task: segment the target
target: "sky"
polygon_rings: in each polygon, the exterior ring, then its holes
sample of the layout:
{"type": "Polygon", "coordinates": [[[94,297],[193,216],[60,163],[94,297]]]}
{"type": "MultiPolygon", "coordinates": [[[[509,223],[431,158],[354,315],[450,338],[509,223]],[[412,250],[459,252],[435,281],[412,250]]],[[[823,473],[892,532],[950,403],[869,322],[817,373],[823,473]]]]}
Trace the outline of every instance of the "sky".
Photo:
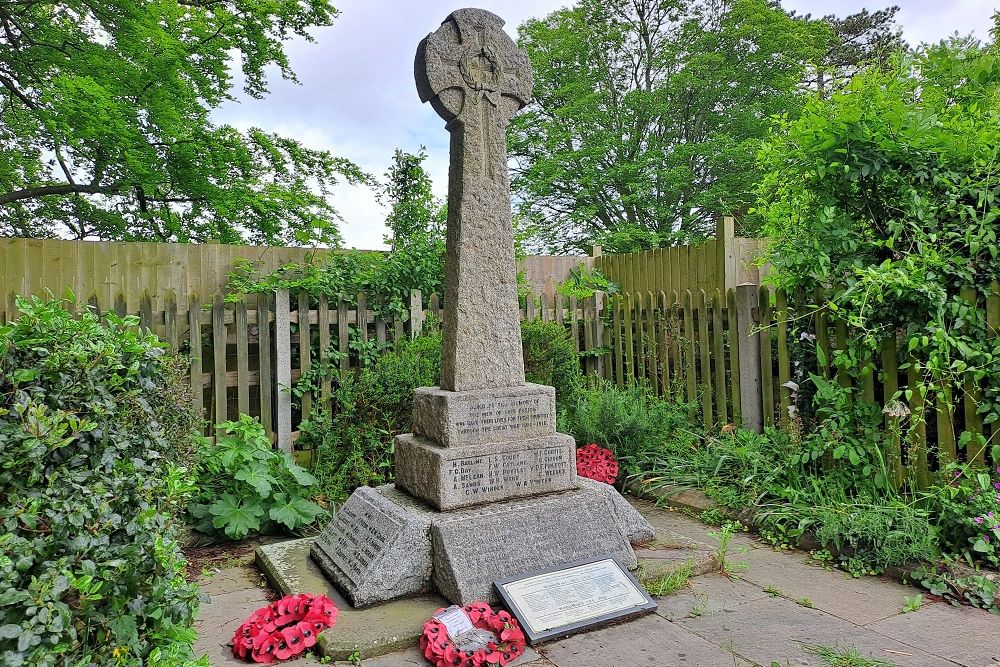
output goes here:
{"type": "MultiPolygon", "coordinates": [[[[269,95],[260,100],[242,98],[217,110],[215,120],[241,128],[258,127],[294,138],[311,148],[324,149],[352,161],[379,178],[386,172],[396,147],[412,153],[426,146],[428,157],[425,165],[433,181],[435,194],[443,199],[447,189],[448,135],[441,117],[418,100],[413,75],[413,60],[417,43],[462,4],[453,0],[331,0],[342,13],[329,28],[313,29],[314,44],[298,38],[285,44],[291,65],[300,82],[296,84],[272,75],[269,95]]],[[[800,13],[848,15],[866,7],[877,9],[893,3],[901,6],[897,18],[908,43],[935,42],[956,32],[987,38],[993,12],[1000,8],[1000,0],[887,0],[877,3],[854,0],[783,0],[782,6],[800,13]]],[[[369,249],[384,248],[386,209],[379,205],[371,188],[343,185],[334,189],[333,200],[344,219],[341,228],[345,246],[369,249]]],[[[474,5],[494,12],[506,21],[505,29],[516,39],[517,27],[527,18],[540,17],[569,4],[572,0],[475,0],[474,5]]]]}

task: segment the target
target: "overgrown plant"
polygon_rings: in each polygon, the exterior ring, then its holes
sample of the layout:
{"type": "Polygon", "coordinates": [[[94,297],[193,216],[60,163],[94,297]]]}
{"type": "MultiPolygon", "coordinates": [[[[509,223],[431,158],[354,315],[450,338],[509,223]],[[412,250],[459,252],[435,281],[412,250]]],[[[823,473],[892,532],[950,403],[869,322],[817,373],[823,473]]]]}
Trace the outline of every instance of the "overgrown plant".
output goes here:
{"type": "Polygon", "coordinates": [[[252,533],[271,533],[280,528],[293,533],[314,522],[325,511],[308,497],[317,480],[303,468],[296,464],[288,452],[275,452],[259,420],[243,414],[238,420],[217,425],[218,438],[215,444],[203,439],[197,466],[198,492],[189,507],[190,514],[198,521],[194,525],[200,532],[225,534],[229,539],[241,539],[252,533]]]}
{"type": "Polygon", "coordinates": [[[0,328],[0,498],[0,663],[11,666],[114,665],[118,667],[173,667],[192,664],[193,617],[198,601],[197,589],[184,580],[184,561],[175,539],[176,526],[171,513],[186,500],[193,432],[198,423],[183,377],[186,364],[167,353],[164,345],[138,327],[138,317],[117,317],[113,312],[100,319],[85,309],[76,317],[60,301],[35,298],[17,300],[20,318],[0,328]]]}

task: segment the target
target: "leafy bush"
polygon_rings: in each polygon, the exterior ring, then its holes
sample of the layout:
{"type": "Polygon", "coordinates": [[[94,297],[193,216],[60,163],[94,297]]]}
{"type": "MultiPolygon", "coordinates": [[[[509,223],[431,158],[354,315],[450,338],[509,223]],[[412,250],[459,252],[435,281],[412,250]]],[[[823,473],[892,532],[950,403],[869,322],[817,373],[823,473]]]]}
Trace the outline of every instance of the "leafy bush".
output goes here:
{"type": "MultiPolygon", "coordinates": [[[[780,287],[810,295],[820,288],[827,297],[802,304],[804,314],[816,306],[847,327],[847,346],[829,361],[858,379],[886,337],[898,336],[902,357],[913,355],[920,387],[931,401],[961,404],[964,387],[982,385],[984,395],[974,399],[986,424],[1000,418],[1000,345],[987,321],[985,301],[1000,276],[996,166],[1000,153],[1000,51],[995,41],[1000,32],[999,16],[991,45],[957,37],[901,57],[883,67],[867,69],[840,92],[809,99],[801,116],[784,122],[784,127],[769,140],[759,156],[769,173],[761,184],[758,213],[772,242],[767,258],[773,267],[769,279],[780,287]]],[[[956,438],[973,455],[985,445],[968,430],[956,438]]]]}
{"type": "Polygon", "coordinates": [[[137,317],[120,318],[109,312],[104,322],[87,311],[75,318],[60,302],[18,299],[21,318],[0,328],[0,498],[0,663],[10,666],[103,665],[170,667],[189,663],[195,634],[191,626],[198,599],[196,588],[184,581],[184,560],[174,539],[174,525],[168,513],[185,501],[176,493],[186,485],[182,466],[190,455],[192,430],[198,421],[182,388],[183,364],[169,355],[153,335],[139,331],[137,317]]]}
{"type": "Polygon", "coordinates": [[[578,444],[594,443],[607,447],[613,451],[627,473],[631,475],[643,473],[646,469],[648,461],[660,458],[666,453],[689,450],[697,444],[698,435],[687,414],[687,406],[664,401],[642,386],[619,388],[610,383],[600,381],[582,390],[575,404],[561,414],[559,430],[574,436],[578,444]]]}
{"type": "Polygon", "coordinates": [[[526,377],[527,381],[555,387],[557,404],[561,407],[572,405],[583,383],[583,377],[579,357],[576,352],[570,335],[566,328],[557,323],[536,320],[521,322],[522,342],[526,377]]]}
{"type": "Polygon", "coordinates": [[[197,494],[189,508],[191,515],[199,520],[195,528],[206,533],[222,532],[231,539],[241,539],[251,532],[273,533],[281,526],[292,532],[310,524],[325,511],[308,499],[309,489],[317,480],[293,461],[290,454],[274,450],[260,422],[253,417],[241,415],[239,421],[220,424],[217,428],[219,435],[215,444],[203,438],[197,469],[197,494]]]}
{"type": "Polygon", "coordinates": [[[943,549],[952,554],[968,559],[978,559],[995,568],[1000,568],[1000,467],[996,471],[996,477],[984,470],[973,470],[952,463],[941,474],[942,480],[930,490],[929,497],[937,515],[937,524],[943,549]]]}
{"type": "Polygon", "coordinates": [[[429,327],[426,333],[412,340],[401,341],[362,370],[358,376],[345,379],[333,394],[334,409],[332,414],[320,409],[315,410],[308,421],[301,425],[299,445],[316,453],[313,471],[319,481],[318,490],[329,501],[340,501],[358,486],[386,483],[392,479],[392,458],[395,435],[410,430],[413,392],[418,387],[438,385],[440,377],[441,336],[435,327],[429,327]]]}

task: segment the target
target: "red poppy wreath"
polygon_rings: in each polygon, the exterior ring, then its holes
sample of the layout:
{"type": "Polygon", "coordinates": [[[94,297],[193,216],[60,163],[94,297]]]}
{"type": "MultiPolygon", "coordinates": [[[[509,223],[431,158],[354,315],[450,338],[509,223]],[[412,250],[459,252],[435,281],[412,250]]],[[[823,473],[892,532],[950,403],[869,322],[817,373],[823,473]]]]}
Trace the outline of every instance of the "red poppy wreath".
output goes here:
{"type": "Polygon", "coordinates": [[[235,632],[232,643],[234,655],[238,658],[264,664],[271,664],[278,660],[284,660],[298,655],[314,645],[320,632],[334,625],[338,611],[333,602],[323,595],[300,594],[293,596],[287,596],[255,611],[235,632]]]}
{"type": "Polygon", "coordinates": [[[580,476],[613,485],[616,481],[619,473],[619,465],[611,451],[596,444],[592,443],[576,450],[577,462],[577,472],[580,476]]]}
{"type": "Polygon", "coordinates": [[[474,602],[462,608],[473,627],[493,634],[495,641],[488,642],[486,646],[470,652],[459,648],[449,636],[447,628],[444,623],[435,617],[445,609],[439,609],[432,618],[425,623],[419,646],[429,663],[438,667],[454,666],[461,667],[490,667],[494,665],[503,666],[521,656],[525,649],[525,637],[516,619],[504,610],[495,611],[485,602],[474,602]]]}

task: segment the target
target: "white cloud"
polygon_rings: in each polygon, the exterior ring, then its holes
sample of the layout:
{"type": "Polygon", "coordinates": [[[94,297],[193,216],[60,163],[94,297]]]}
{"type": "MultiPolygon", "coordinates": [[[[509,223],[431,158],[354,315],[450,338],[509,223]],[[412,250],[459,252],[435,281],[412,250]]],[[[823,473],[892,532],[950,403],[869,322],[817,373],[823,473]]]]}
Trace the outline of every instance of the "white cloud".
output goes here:
{"type": "MultiPolygon", "coordinates": [[[[335,154],[352,160],[371,173],[382,176],[396,147],[413,153],[422,145],[428,148],[427,166],[438,197],[447,195],[448,134],[441,119],[417,98],[412,71],[414,53],[418,42],[460,5],[453,0],[332,0],[342,13],[333,26],[314,31],[316,44],[297,39],[288,45],[289,60],[302,85],[295,85],[275,77],[271,80],[271,94],[261,100],[246,100],[226,106],[216,114],[217,120],[243,127],[256,126],[293,136],[311,147],[329,149],[335,154]]],[[[898,3],[905,37],[909,42],[936,41],[956,31],[965,34],[974,30],[979,38],[987,38],[995,4],[987,0],[887,0],[876,4],[862,0],[785,0],[784,6],[805,13],[846,15],[868,5],[871,9],[898,3]]],[[[373,192],[363,187],[341,186],[336,189],[334,203],[347,221],[341,225],[346,245],[367,248],[382,247],[385,212],[377,203],[373,192]]],[[[479,0],[476,4],[505,18],[507,31],[514,37],[518,25],[529,17],[540,17],[569,4],[572,0],[479,0]]]]}

